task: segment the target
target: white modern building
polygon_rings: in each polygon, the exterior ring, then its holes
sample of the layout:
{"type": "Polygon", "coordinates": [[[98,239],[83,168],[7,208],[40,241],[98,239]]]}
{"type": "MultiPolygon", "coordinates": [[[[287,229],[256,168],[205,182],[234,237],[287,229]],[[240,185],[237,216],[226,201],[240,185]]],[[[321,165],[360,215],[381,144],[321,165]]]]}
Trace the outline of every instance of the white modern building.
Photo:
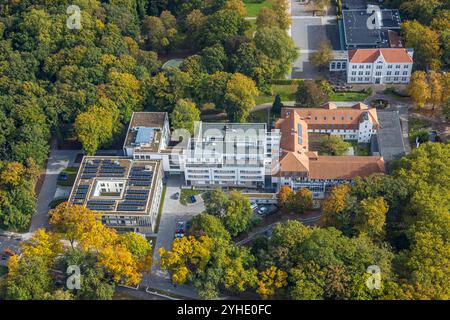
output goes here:
{"type": "Polygon", "coordinates": [[[163,172],[160,160],[138,160],[122,157],[86,156],[82,161],[68,201],[74,205],[81,205],[93,210],[100,212],[102,224],[120,231],[131,231],[149,234],[155,232],[156,221],[162,195],[163,185],[162,179],[163,172]]]}
{"type": "Polygon", "coordinates": [[[165,173],[171,175],[175,174],[183,175],[187,186],[193,186],[198,188],[229,187],[259,188],[271,185],[270,179],[272,164],[278,159],[280,138],[279,129],[268,132],[266,124],[205,123],[201,122],[196,123],[195,132],[192,137],[188,134],[181,132],[178,138],[178,132],[170,133],[167,113],[138,112],[133,114],[123,148],[125,155],[136,160],[160,160],[165,173]]]}
{"type": "Polygon", "coordinates": [[[231,187],[256,188],[271,187],[272,164],[278,160],[279,154],[280,134],[278,129],[268,132],[266,124],[241,123],[208,123],[198,122],[195,133],[191,140],[184,156],[184,162],[185,166],[184,173],[186,185],[204,188],[231,187]]]}
{"type": "Polygon", "coordinates": [[[347,74],[347,82],[356,84],[360,83],[383,84],[405,84],[409,83],[412,71],[413,61],[413,50],[401,48],[384,48],[380,49],[354,49],[348,51],[347,74]]]}

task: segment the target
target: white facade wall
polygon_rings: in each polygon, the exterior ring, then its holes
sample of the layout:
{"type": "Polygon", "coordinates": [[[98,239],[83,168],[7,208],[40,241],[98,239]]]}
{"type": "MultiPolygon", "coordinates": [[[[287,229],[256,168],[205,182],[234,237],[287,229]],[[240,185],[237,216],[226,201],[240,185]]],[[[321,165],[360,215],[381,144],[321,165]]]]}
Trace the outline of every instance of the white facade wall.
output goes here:
{"type": "Polygon", "coordinates": [[[409,83],[411,75],[413,63],[388,63],[383,60],[381,56],[373,63],[348,63],[347,78],[347,82],[356,84],[360,83],[383,84],[395,83],[396,84],[405,84],[409,83]]]}

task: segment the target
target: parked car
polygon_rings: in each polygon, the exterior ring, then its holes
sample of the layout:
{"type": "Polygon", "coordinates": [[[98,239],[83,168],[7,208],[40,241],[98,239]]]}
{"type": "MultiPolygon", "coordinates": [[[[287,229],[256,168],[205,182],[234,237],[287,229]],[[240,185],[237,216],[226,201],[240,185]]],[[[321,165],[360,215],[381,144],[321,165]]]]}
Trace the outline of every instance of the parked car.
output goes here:
{"type": "Polygon", "coordinates": [[[251,204],[251,208],[254,212],[258,207],[259,206],[255,203],[252,203],[254,204],[251,204]]]}
{"type": "Polygon", "coordinates": [[[267,214],[268,214],[269,211],[267,206],[261,206],[257,211],[258,214],[263,216],[267,214]]]}
{"type": "Polygon", "coordinates": [[[186,232],[186,221],[177,221],[175,234],[175,238],[181,238],[185,236],[186,232]]]}
{"type": "Polygon", "coordinates": [[[196,203],[197,201],[196,197],[193,195],[189,197],[189,202],[192,203],[196,203]]]}
{"type": "Polygon", "coordinates": [[[173,199],[175,200],[179,200],[180,198],[180,194],[181,193],[177,192],[173,195],[173,199]]]}
{"type": "Polygon", "coordinates": [[[68,174],[64,172],[60,172],[62,173],[59,173],[57,180],[60,181],[67,181],[68,179],[68,174]]]}

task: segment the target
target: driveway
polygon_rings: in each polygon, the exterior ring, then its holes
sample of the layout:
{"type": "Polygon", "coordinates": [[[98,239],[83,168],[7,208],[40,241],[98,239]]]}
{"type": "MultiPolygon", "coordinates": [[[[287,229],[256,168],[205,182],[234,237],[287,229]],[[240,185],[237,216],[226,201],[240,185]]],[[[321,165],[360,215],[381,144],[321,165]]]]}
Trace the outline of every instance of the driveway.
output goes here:
{"type": "Polygon", "coordinates": [[[157,289],[192,298],[197,298],[197,294],[193,288],[189,286],[183,285],[175,287],[171,282],[169,272],[160,269],[159,264],[160,259],[159,252],[160,248],[170,249],[173,241],[176,227],[176,222],[179,220],[187,221],[196,215],[202,213],[205,209],[203,202],[192,205],[183,206],[179,201],[172,198],[174,194],[181,191],[180,186],[185,183],[179,177],[170,177],[167,182],[163,210],[160,222],[153,258],[153,263],[151,275],[144,278],[142,284],[157,289]]]}
{"type": "Polygon", "coordinates": [[[51,149],[46,169],[44,181],[39,193],[37,203],[37,211],[31,220],[29,231],[33,232],[40,228],[44,228],[48,226],[48,206],[53,199],[57,188],[57,178],[59,173],[69,166],[73,165],[77,155],[82,151],[78,150],[63,150],[51,149]]]}
{"type": "Polygon", "coordinates": [[[387,101],[391,106],[385,110],[388,111],[398,111],[401,125],[402,133],[406,154],[408,154],[411,152],[411,148],[409,138],[409,110],[410,104],[403,101],[395,98],[390,95],[382,94],[383,93],[378,93],[368,98],[363,102],[368,106],[372,101],[380,99],[387,101]]]}

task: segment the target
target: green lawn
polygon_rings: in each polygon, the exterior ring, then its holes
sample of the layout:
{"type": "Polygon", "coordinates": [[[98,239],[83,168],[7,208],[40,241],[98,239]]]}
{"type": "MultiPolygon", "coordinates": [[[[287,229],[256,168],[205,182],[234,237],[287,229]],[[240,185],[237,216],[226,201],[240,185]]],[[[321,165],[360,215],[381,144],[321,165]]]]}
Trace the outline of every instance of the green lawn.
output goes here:
{"type": "Polygon", "coordinates": [[[155,228],[155,233],[158,233],[159,227],[160,222],[162,214],[164,203],[166,192],[167,187],[165,186],[164,186],[162,191],[160,204],[158,212],[158,216],[157,216],[155,228]]]}
{"type": "Polygon", "coordinates": [[[261,2],[257,2],[257,0],[244,0],[244,3],[247,10],[247,16],[252,17],[256,17],[260,10],[264,7],[272,7],[272,4],[267,0],[261,2]]]}
{"type": "Polygon", "coordinates": [[[354,150],[354,155],[357,156],[369,156],[370,154],[370,143],[358,143],[357,141],[353,140],[345,140],[346,142],[351,143],[352,146],[354,150]]]}
{"type": "Polygon", "coordinates": [[[77,167],[69,167],[65,169],[62,171],[68,175],[68,177],[66,181],[59,181],[56,183],[60,186],[73,186],[74,183],[77,175],[78,169],[77,167]]]}
{"type": "Polygon", "coordinates": [[[412,147],[416,145],[416,138],[419,136],[423,143],[423,141],[428,141],[429,137],[429,132],[428,127],[429,129],[430,124],[428,121],[421,119],[413,117],[409,117],[409,136],[412,147]]]}
{"type": "Polygon", "coordinates": [[[270,95],[262,94],[255,99],[257,105],[267,103],[272,103],[274,100],[276,95],[278,94],[280,95],[283,102],[288,101],[294,101],[295,99],[295,93],[297,89],[298,84],[290,84],[286,85],[272,85],[272,94],[270,95]]]}
{"type": "Polygon", "coordinates": [[[342,102],[349,101],[364,101],[368,96],[368,94],[360,92],[335,92],[330,96],[329,100],[332,101],[338,101],[342,102]]]}
{"type": "Polygon", "coordinates": [[[193,196],[198,195],[202,193],[202,191],[189,189],[183,189],[181,190],[180,199],[180,203],[184,205],[187,205],[188,202],[187,201],[190,196],[193,196]]]}

